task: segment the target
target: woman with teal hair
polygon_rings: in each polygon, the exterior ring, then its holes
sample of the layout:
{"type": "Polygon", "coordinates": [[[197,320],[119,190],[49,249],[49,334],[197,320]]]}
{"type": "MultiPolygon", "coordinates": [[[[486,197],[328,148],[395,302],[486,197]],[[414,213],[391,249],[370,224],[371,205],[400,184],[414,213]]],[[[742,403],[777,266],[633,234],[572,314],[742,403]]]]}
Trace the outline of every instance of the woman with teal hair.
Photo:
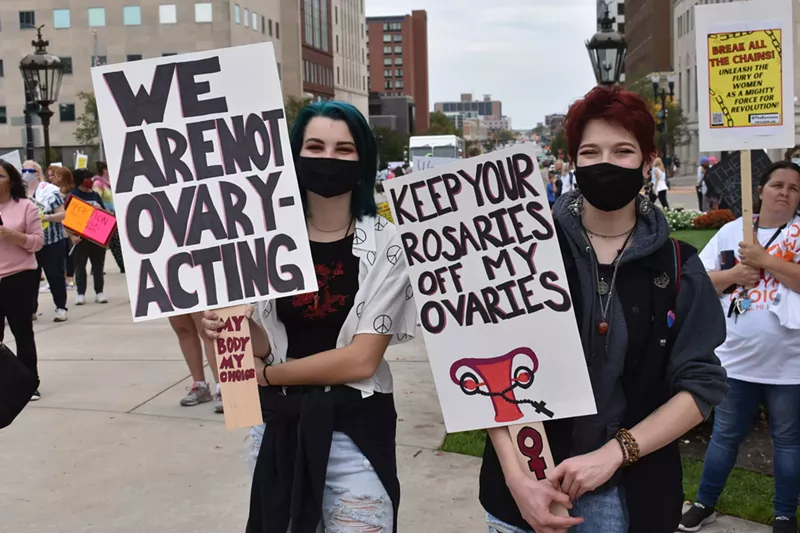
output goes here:
{"type": "MultiPolygon", "coordinates": [[[[391,370],[383,355],[390,344],[412,339],[416,324],[416,312],[398,230],[375,212],[374,188],[377,165],[377,144],[365,118],[354,106],[341,102],[318,102],[304,108],[298,115],[290,137],[319,289],[315,292],[257,304],[250,324],[265,425],[252,431],[260,441],[252,485],[248,533],[308,533],[363,530],[396,531],[399,496],[395,450],[396,418],[391,370]]],[[[221,322],[213,311],[204,313],[205,333],[214,338],[221,322]]]]}

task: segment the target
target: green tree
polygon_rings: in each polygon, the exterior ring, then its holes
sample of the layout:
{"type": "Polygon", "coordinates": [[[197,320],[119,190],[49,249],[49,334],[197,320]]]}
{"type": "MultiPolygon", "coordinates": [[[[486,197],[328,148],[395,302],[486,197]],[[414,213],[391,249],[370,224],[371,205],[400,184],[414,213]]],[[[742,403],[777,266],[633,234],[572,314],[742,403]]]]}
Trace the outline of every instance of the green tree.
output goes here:
{"type": "Polygon", "coordinates": [[[567,143],[566,136],[564,131],[559,131],[553,138],[550,144],[550,149],[551,153],[554,158],[558,157],[559,151],[562,151],[565,157],[567,153],[567,143]]]}
{"type": "Polygon", "coordinates": [[[497,140],[501,143],[506,143],[514,141],[516,139],[516,135],[512,131],[506,130],[501,130],[497,135],[497,140]]]}
{"type": "Polygon", "coordinates": [[[84,112],[77,118],[77,126],[74,135],[76,142],[83,146],[95,146],[98,144],[99,130],[99,120],[96,99],[93,92],[82,92],[77,93],[78,98],[83,102],[84,108],[84,112]]]}
{"type": "Polygon", "coordinates": [[[425,135],[457,135],[462,136],[462,132],[456,128],[452,120],[443,113],[437,111],[430,114],[430,126],[425,135]]]}
{"type": "Polygon", "coordinates": [[[656,122],[657,127],[654,140],[660,153],[665,139],[670,154],[674,154],[676,148],[689,143],[688,121],[678,103],[668,97],[666,108],[667,115],[666,126],[666,132],[657,131],[661,120],[661,101],[656,102],[651,79],[647,76],[635,81],[627,86],[627,89],[640,95],[649,105],[656,122]]]}
{"type": "Polygon", "coordinates": [[[377,127],[373,130],[378,143],[380,162],[385,163],[392,161],[404,161],[404,151],[408,145],[408,137],[401,134],[389,128],[383,127],[377,127]]]}
{"type": "Polygon", "coordinates": [[[287,96],[285,102],[285,108],[287,124],[289,131],[291,131],[299,113],[303,108],[312,103],[312,98],[305,96],[301,97],[287,96]]]}

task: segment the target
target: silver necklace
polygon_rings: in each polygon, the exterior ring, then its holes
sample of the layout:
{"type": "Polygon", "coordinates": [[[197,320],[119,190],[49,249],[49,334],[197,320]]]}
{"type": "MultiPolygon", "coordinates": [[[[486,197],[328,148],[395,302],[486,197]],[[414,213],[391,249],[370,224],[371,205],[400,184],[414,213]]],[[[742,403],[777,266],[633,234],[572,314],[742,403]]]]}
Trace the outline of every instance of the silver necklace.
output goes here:
{"type": "Polygon", "coordinates": [[[352,219],[344,226],[338,229],[332,230],[325,230],[318,227],[312,222],[310,218],[308,218],[307,221],[313,228],[320,232],[325,233],[336,233],[340,232],[346,228],[349,229],[352,224],[353,220],[352,219]]]}
{"type": "Polygon", "coordinates": [[[627,237],[629,235],[634,231],[636,226],[634,225],[633,227],[626,231],[622,233],[615,235],[607,235],[596,233],[592,231],[587,228],[584,228],[587,234],[591,236],[596,237],[603,239],[615,239],[623,237],[627,237]]]}
{"type": "MultiPolygon", "coordinates": [[[[610,306],[613,299],[613,292],[620,264],[629,243],[635,231],[635,226],[628,236],[620,252],[614,262],[614,267],[610,285],[600,278],[598,262],[596,256],[592,259],[595,273],[595,279],[599,295],[601,320],[597,325],[597,332],[601,335],[606,335],[609,330],[609,324],[608,319],[610,306]],[[607,296],[604,304],[603,300],[603,296],[607,296]]],[[[583,228],[586,233],[586,228],[583,228]]]]}

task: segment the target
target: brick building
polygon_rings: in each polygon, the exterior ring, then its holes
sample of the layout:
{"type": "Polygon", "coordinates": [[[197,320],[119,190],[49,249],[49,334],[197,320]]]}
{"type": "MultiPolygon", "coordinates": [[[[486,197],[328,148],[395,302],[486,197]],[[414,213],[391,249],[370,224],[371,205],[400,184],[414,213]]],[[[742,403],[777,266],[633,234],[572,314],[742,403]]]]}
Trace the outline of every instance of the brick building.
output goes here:
{"type": "Polygon", "coordinates": [[[671,0],[625,0],[625,35],[628,41],[628,48],[625,69],[627,81],[633,82],[653,72],[672,71],[672,65],[671,0]]]}

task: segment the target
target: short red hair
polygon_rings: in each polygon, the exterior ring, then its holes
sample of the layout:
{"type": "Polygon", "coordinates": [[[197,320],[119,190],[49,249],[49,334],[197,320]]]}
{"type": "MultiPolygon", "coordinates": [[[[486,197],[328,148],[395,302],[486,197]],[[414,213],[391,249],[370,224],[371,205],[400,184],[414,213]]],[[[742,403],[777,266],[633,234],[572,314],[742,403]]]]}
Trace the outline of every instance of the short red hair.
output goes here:
{"type": "Polygon", "coordinates": [[[567,140],[568,154],[572,162],[577,162],[577,155],[584,129],[589,121],[599,119],[618,125],[632,133],[638,142],[644,158],[644,162],[651,162],[657,152],[654,140],[655,130],[655,122],[649,106],[641,96],[615,85],[610,87],[604,86],[597,86],[587,93],[584,98],[575,102],[568,111],[565,122],[565,129],[567,140]]]}

